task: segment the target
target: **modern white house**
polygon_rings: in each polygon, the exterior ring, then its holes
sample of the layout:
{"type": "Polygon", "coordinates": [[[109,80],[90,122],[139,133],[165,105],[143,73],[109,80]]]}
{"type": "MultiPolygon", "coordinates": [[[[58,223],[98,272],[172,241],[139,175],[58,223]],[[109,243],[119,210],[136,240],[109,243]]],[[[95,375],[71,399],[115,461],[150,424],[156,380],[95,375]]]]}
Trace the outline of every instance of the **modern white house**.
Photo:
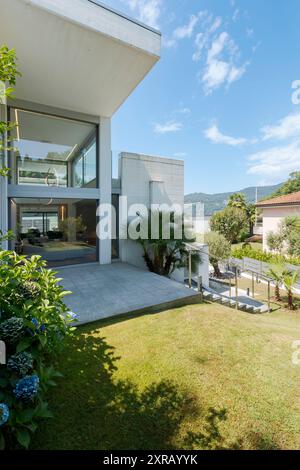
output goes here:
{"type": "MultiPolygon", "coordinates": [[[[116,239],[98,239],[96,232],[97,220],[96,209],[99,204],[112,204],[118,209],[120,196],[127,196],[129,204],[143,203],[149,206],[153,203],[184,204],[184,163],[175,159],[123,153],[119,157],[119,178],[112,179],[111,119],[114,114],[160,59],[161,47],[161,33],[110,8],[95,0],[0,0],[0,43],[16,50],[21,77],[17,81],[15,98],[1,108],[2,118],[17,123],[12,135],[16,151],[4,155],[4,162],[11,170],[10,178],[0,178],[0,229],[4,232],[11,228],[17,236],[15,248],[26,254],[41,254],[48,262],[49,266],[59,267],[92,264],[109,265],[115,260],[143,267],[142,253],[135,243],[118,239],[118,223],[113,229],[116,239]]],[[[205,262],[201,268],[206,283],[209,263],[205,262]]]]}
{"type": "Polygon", "coordinates": [[[269,251],[268,243],[267,242],[268,234],[271,232],[275,233],[279,231],[280,225],[283,221],[285,217],[292,216],[296,216],[300,217],[300,191],[289,194],[265,200],[257,203],[257,207],[262,210],[263,228],[263,250],[269,251]]]}

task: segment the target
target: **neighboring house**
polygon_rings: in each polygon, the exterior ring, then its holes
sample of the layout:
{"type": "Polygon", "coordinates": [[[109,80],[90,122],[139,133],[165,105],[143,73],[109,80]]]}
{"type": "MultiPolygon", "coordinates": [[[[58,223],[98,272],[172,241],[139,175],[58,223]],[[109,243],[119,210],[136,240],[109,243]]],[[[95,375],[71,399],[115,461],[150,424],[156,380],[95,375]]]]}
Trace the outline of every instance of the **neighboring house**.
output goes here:
{"type": "Polygon", "coordinates": [[[267,251],[269,250],[267,242],[267,237],[270,232],[275,232],[275,233],[279,230],[280,224],[286,216],[300,216],[300,191],[289,194],[276,197],[266,200],[257,203],[257,207],[262,210],[263,224],[263,249],[267,251]]]}
{"type": "Polygon", "coordinates": [[[5,156],[6,163],[11,169],[11,179],[0,179],[0,228],[3,232],[10,228],[19,236],[19,248],[26,254],[39,253],[53,266],[95,262],[110,264],[114,258],[137,264],[141,264],[141,254],[126,242],[119,243],[116,227],[117,240],[99,239],[96,234],[96,208],[99,202],[118,206],[120,195],[127,196],[130,202],[147,204],[166,202],[184,205],[184,167],[181,161],[125,153],[120,155],[118,180],[112,178],[111,118],[160,58],[161,48],[161,33],[125,16],[94,0],[1,0],[0,13],[0,43],[16,50],[22,75],[17,81],[15,97],[1,112],[3,116],[17,125],[12,135],[17,152],[5,156]]]}

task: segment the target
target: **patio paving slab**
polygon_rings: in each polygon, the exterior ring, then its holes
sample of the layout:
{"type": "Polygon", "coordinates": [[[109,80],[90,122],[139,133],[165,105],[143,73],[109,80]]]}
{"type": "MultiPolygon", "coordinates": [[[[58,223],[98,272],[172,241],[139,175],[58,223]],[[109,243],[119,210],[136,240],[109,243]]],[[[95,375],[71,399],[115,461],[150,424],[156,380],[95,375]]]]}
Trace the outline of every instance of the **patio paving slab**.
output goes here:
{"type": "Polygon", "coordinates": [[[146,271],[125,263],[118,262],[107,265],[101,265],[97,264],[70,266],[56,269],[58,277],[63,278],[60,282],[66,290],[71,290],[72,294],[64,298],[69,309],[78,315],[79,323],[82,324],[126,313],[142,313],[148,309],[150,313],[155,310],[174,307],[193,303],[200,302],[200,295],[182,284],[167,278],[146,271]]]}

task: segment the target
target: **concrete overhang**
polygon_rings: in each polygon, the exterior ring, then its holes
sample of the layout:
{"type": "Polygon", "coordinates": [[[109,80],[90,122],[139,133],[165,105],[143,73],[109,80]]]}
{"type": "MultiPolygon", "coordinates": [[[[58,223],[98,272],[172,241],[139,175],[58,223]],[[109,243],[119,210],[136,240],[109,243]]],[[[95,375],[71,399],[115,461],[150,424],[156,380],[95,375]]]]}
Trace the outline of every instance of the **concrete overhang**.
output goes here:
{"type": "Polygon", "coordinates": [[[15,96],[20,99],[54,107],[97,116],[111,117],[160,58],[161,42],[160,33],[125,16],[116,12],[94,0],[0,0],[0,44],[5,44],[10,48],[15,48],[19,61],[19,68],[23,76],[18,79],[15,96]]]}

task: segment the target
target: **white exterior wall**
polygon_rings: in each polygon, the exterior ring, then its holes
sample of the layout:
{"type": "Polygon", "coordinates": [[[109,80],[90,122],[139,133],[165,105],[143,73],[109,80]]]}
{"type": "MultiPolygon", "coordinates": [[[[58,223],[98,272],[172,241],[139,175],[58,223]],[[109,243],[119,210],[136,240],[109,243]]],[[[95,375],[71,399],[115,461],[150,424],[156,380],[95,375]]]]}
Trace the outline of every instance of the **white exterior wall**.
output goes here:
{"type": "Polygon", "coordinates": [[[270,232],[277,232],[279,228],[280,224],[284,219],[285,217],[292,216],[300,216],[300,205],[296,205],[292,206],[276,207],[263,208],[263,250],[269,251],[267,243],[267,237],[270,232]]]}
{"type": "MultiPolygon", "coordinates": [[[[142,204],[150,208],[150,204],[161,204],[165,203],[169,205],[178,204],[183,208],[184,198],[184,161],[167,158],[156,157],[130,153],[121,153],[119,160],[119,175],[121,182],[121,195],[127,197],[127,205],[128,209],[132,204],[142,204]]],[[[129,240],[120,240],[120,258],[121,260],[142,268],[146,268],[142,255],[142,249],[136,242],[129,240]]],[[[127,227],[127,212],[124,211],[124,216],[120,223],[120,227],[127,227]]],[[[176,273],[176,280],[183,279],[183,275],[176,273]]]]}
{"type": "MultiPolygon", "coordinates": [[[[121,153],[119,161],[119,176],[121,180],[121,195],[127,197],[127,201],[128,209],[131,204],[141,204],[146,205],[149,209],[151,204],[158,204],[179,205],[183,210],[184,204],[184,162],[180,160],[136,154],[126,153],[121,153]]],[[[120,240],[120,256],[121,260],[142,268],[146,268],[142,255],[142,249],[136,242],[128,240],[120,240]]],[[[199,267],[199,272],[195,274],[202,275],[204,284],[208,283],[208,256],[202,256],[203,262],[199,267]]],[[[175,280],[183,282],[184,278],[184,269],[173,272],[172,276],[175,280]]],[[[121,227],[127,227],[127,218],[125,217],[120,222],[121,227]]],[[[200,247],[205,252],[207,252],[207,247],[200,247]]]]}

